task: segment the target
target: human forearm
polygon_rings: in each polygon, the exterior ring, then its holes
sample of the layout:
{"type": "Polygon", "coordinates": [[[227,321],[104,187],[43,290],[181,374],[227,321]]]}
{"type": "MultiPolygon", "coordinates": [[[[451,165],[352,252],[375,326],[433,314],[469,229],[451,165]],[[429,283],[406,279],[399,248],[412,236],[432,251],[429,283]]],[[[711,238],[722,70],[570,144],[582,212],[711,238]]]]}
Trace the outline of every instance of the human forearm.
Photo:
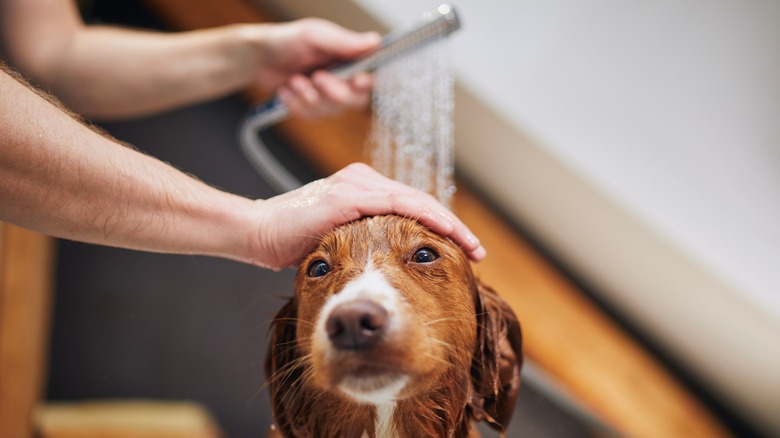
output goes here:
{"type": "Polygon", "coordinates": [[[153,251],[213,255],[249,262],[257,226],[249,216],[253,206],[253,201],[218,191],[153,158],[123,146],[83,125],[6,74],[0,71],[0,122],[3,126],[0,136],[0,218],[47,234],[95,243],[153,251]]]}
{"type": "Polygon", "coordinates": [[[236,25],[192,32],[169,34],[87,25],[77,32],[61,53],[44,61],[49,64],[37,66],[35,79],[45,84],[71,108],[86,116],[105,120],[146,115],[221,96],[244,88],[255,80],[262,57],[263,25],[236,25]]]}
{"type": "Polygon", "coordinates": [[[365,216],[391,214],[415,217],[435,231],[454,240],[476,261],[485,256],[478,241],[452,213],[428,195],[382,176],[366,165],[352,165],[333,175],[271,199],[253,201],[212,188],[151,157],[142,154],[90,129],[4,72],[0,71],[0,161],[0,219],[55,236],[101,244],[150,251],[218,256],[275,269],[295,264],[306,255],[321,234],[333,227],[365,216]]]}
{"type": "Polygon", "coordinates": [[[226,94],[247,85],[254,79],[265,52],[265,25],[237,25],[185,33],[164,33],[84,25],[73,0],[0,0],[0,47],[11,64],[25,75],[51,91],[78,113],[95,118],[109,119],[144,115],[226,94]]]}
{"type": "Polygon", "coordinates": [[[334,114],[346,108],[363,108],[369,103],[372,80],[369,74],[361,73],[346,81],[316,68],[362,55],[376,48],[381,41],[376,33],[358,34],[324,20],[306,19],[280,24],[240,24],[182,33],[160,33],[87,25],[83,23],[73,2],[65,0],[0,0],[0,50],[17,69],[57,95],[74,110],[95,119],[115,119],[145,115],[214,98],[257,84],[268,90],[277,90],[280,97],[294,115],[316,118],[334,114]]]}

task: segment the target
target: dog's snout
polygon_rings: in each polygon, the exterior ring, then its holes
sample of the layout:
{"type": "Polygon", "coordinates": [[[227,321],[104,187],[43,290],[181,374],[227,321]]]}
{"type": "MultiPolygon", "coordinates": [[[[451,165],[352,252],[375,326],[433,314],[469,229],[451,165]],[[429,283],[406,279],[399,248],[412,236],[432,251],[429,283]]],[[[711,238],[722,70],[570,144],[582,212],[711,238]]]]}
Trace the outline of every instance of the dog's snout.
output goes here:
{"type": "Polygon", "coordinates": [[[368,300],[356,300],[340,304],[332,310],[326,322],[326,330],[329,338],[336,348],[348,350],[356,350],[368,348],[374,345],[380,340],[388,322],[388,314],[386,309],[378,303],[368,300]]]}

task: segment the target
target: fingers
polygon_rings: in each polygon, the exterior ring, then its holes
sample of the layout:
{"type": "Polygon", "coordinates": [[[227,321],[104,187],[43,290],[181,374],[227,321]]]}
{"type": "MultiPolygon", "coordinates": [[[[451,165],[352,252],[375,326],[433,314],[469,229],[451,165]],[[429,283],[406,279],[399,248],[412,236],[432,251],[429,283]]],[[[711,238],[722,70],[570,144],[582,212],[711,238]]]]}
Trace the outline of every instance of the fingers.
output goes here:
{"type": "MultiPolygon", "coordinates": [[[[309,18],[277,26],[278,41],[276,45],[281,59],[275,67],[279,75],[286,78],[292,71],[302,72],[339,62],[353,60],[376,50],[381,43],[381,37],[375,32],[355,32],[326,20],[309,18]]],[[[324,70],[318,70],[309,77],[299,74],[290,75],[285,84],[278,89],[279,97],[295,115],[311,118],[318,118],[333,115],[345,109],[365,108],[369,102],[373,81],[372,77],[364,72],[350,79],[342,79],[324,70]]]]}
{"type": "Polygon", "coordinates": [[[481,261],[486,256],[486,252],[477,238],[452,212],[443,206],[433,197],[418,191],[408,196],[391,195],[392,203],[392,213],[415,218],[435,232],[450,238],[463,249],[474,262],[481,261]]]}
{"type": "Polygon", "coordinates": [[[479,241],[453,213],[429,195],[383,176],[365,164],[358,163],[350,165],[328,177],[308,184],[298,189],[267,200],[258,201],[257,217],[253,222],[259,225],[258,239],[251,252],[254,256],[253,263],[269,268],[277,269],[299,263],[321,234],[335,227],[364,217],[385,214],[394,214],[416,219],[435,232],[450,238],[461,247],[471,260],[476,262],[485,258],[485,251],[479,241]]]}
{"type": "Polygon", "coordinates": [[[409,197],[405,196],[391,195],[392,203],[392,213],[415,218],[435,232],[450,238],[464,250],[471,260],[476,262],[481,261],[486,256],[486,252],[477,238],[452,212],[444,207],[432,197],[426,194],[414,194],[409,197]]]}
{"type": "Polygon", "coordinates": [[[326,71],[317,71],[312,76],[312,83],[317,90],[326,100],[343,107],[352,108],[362,108],[368,105],[370,98],[370,93],[374,86],[373,76],[367,73],[360,73],[348,80],[344,80],[326,71]]]}
{"type": "Polygon", "coordinates": [[[287,84],[279,88],[277,93],[282,102],[286,105],[292,114],[306,118],[317,118],[326,116],[333,113],[336,110],[331,105],[324,101],[320,93],[313,85],[310,80],[302,75],[297,74],[291,77],[287,84]]]}
{"type": "Polygon", "coordinates": [[[473,261],[480,261],[486,256],[486,252],[474,234],[448,209],[430,195],[383,176],[365,164],[356,163],[348,166],[332,176],[336,184],[360,187],[360,193],[348,195],[348,201],[354,205],[354,218],[383,214],[395,214],[415,218],[435,232],[450,238],[464,250],[473,261]]]}
{"type": "Polygon", "coordinates": [[[361,73],[348,80],[344,80],[326,71],[317,71],[309,78],[299,74],[293,75],[287,83],[278,90],[278,96],[287,106],[293,114],[309,118],[319,118],[334,115],[345,109],[365,108],[370,103],[370,93],[373,86],[373,77],[366,73],[361,73]]]}

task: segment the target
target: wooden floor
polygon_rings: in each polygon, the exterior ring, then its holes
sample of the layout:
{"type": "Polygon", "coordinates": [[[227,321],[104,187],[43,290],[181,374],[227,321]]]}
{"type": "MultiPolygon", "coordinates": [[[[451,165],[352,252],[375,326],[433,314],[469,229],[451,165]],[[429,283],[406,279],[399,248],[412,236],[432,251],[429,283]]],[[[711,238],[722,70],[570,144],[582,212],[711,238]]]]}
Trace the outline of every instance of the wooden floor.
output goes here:
{"type": "Polygon", "coordinates": [[[0,435],[9,438],[25,438],[31,436],[31,412],[43,396],[47,358],[46,354],[51,306],[54,251],[53,239],[0,221],[0,435]]]}

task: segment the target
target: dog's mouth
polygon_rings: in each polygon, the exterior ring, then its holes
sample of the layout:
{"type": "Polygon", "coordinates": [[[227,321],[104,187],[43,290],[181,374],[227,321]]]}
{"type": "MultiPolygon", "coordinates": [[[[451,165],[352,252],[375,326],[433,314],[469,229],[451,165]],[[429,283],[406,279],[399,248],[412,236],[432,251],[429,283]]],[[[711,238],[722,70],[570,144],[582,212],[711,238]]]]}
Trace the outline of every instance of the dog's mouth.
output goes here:
{"type": "MultiPolygon", "coordinates": [[[[343,372],[341,376],[341,383],[346,380],[358,382],[365,381],[383,381],[389,379],[395,379],[403,375],[400,371],[385,365],[371,364],[360,364],[362,365],[353,366],[343,372]]],[[[357,384],[355,385],[359,386],[362,384],[357,384]]]]}
{"type": "Polygon", "coordinates": [[[404,388],[409,380],[409,376],[398,371],[389,369],[383,366],[371,365],[364,365],[354,369],[344,372],[336,385],[337,388],[348,396],[358,401],[367,402],[377,404],[392,401],[397,399],[399,394],[404,388]]]}

